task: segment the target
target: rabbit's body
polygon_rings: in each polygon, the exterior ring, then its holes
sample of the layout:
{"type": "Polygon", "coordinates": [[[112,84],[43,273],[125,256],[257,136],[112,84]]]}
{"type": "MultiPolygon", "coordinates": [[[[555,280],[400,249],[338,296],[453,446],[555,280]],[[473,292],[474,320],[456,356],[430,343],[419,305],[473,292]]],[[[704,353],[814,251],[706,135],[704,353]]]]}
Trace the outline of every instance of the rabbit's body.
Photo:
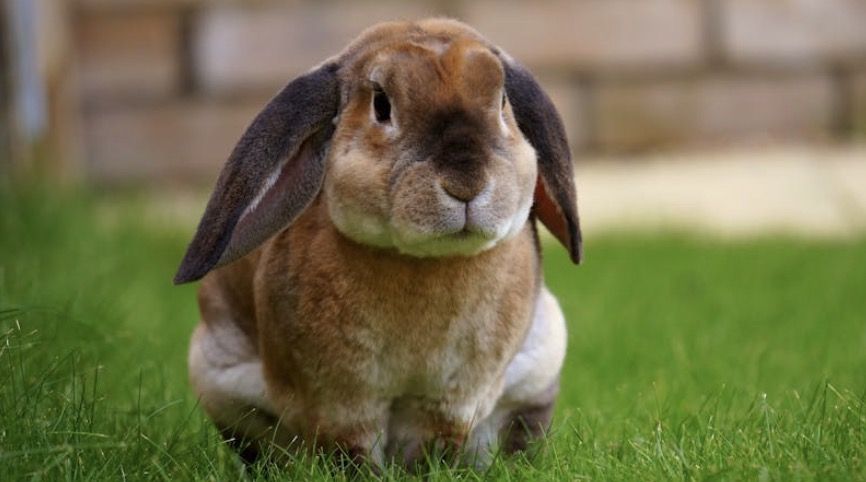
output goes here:
{"type": "Polygon", "coordinates": [[[247,257],[213,272],[203,280],[200,301],[204,320],[194,339],[191,358],[192,378],[203,405],[227,429],[250,435],[279,419],[287,440],[291,435],[333,437],[333,441],[351,449],[376,449],[373,454],[380,460],[383,452],[409,457],[423,443],[442,437],[458,448],[467,439],[470,445],[487,448],[503,428],[519,436],[524,427],[506,427],[507,416],[522,409],[552,407],[565,346],[563,319],[555,300],[541,286],[535,234],[529,222],[519,235],[473,258],[415,258],[349,241],[316,211],[325,207],[319,200],[287,230],[247,257]],[[235,373],[243,373],[244,382],[235,393],[231,393],[235,373]],[[496,410],[495,421],[490,428],[483,423],[496,410]],[[265,424],[248,427],[238,420],[261,422],[265,424]],[[323,283],[301,283],[301,279],[319,280],[323,283]],[[536,305],[518,302],[536,298],[536,305]],[[227,387],[220,386],[221,380],[231,380],[227,387]],[[227,396],[234,401],[225,408],[227,396]],[[535,335],[526,337],[533,326],[535,335]]]}
{"type": "Polygon", "coordinates": [[[565,323],[557,302],[543,285],[535,218],[542,220],[579,261],[580,245],[570,161],[559,117],[531,76],[461,23],[432,19],[418,24],[390,24],[371,29],[336,59],[288,85],[255,121],[231,156],[176,280],[187,281],[205,275],[199,297],[202,321],[194,334],[190,354],[190,376],[203,406],[229,440],[236,440],[245,458],[253,459],[270,441],[284,447],[302,442],[342,450],[353,458],[414,463],[434,449],[483,457],[500,442],[507,452],[524,449],[528,440],[541,434],[549,422],[565,350],[565,323]]]}

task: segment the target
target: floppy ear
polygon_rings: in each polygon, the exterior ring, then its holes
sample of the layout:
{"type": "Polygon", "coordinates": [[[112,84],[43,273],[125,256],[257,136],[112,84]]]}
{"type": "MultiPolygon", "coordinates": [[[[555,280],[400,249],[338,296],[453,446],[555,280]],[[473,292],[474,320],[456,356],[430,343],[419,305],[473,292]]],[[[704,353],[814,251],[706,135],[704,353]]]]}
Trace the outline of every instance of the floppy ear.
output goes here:
{"type": "Polygon", "coordinates": [[[538,174],[534,198],[533,213],[567,249],[573,262],[578,265],[582,260],[582,241],[576,202],[576,192],[570,151],[561,119],[552,102],[528,70],[511,60],[504,60],[505,74],[505,89],[520,130],[537,152],[538,174]]]}
{"type": "Polygon", "coordinates": [[[190,244],[174,279],[176,284],[198,280],[214,268],[238,259],[253,250],[297,218],[315,198],[321,189],[324,180],[326,152],[334,127],[332,120],[336,116],[340,99],[336,64],[330,63],[292,81],[277,94],[256,117],[236,145],[220,175],[194,237],[190,244]]]}

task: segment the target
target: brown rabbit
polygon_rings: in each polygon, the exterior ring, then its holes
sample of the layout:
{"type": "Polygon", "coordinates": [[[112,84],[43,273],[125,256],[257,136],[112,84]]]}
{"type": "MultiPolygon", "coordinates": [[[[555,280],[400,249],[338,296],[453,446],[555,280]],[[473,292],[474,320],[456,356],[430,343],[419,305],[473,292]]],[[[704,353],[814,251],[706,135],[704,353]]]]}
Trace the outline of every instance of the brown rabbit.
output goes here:
{"type": "Polygon", "coordinates": [[[179,284],[203,278],[199,295],[202,319],[192,338],[189,359],[191,381],[205,410],[248,462],[273,445],[291,450],[299,446],[338,451],[356,462],[413,464],[434,451],[484,459],[492,450],[517,451],[544,432],[550,420],[565,350],[565,323],[557,301],[543,285],[535,220],[540,220],[568,250],[575,264],[581,261],[581,241],[570,155],[560,117],[529,72],[469,27],[454,20],[432,19],[414,23],[384,23],[367,30],[341,54],[289,83],[258,115],[230,155],[174,281],[179,284]]]}

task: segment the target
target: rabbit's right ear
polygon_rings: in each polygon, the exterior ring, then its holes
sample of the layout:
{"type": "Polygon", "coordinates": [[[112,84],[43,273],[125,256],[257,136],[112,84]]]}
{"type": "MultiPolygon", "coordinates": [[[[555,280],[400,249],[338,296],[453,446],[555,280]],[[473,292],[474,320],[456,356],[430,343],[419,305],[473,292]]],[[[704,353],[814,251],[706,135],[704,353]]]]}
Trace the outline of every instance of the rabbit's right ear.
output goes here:
{"type": "Polygon", "coordinates": [[[330,63],[294,80],[284,87],[253,121],[234,149],[220,175],[194,237],[188,248],[174,279],[175,285],[198,280],[211,270],[246,255],[297,218],[315,198],[323,185],[327,150],[334,127],[333,120],[337,114],[340,98],[336,63],[330,63]]]}
{"type": "Polygon", "coordinates": [[[571,260],[576,264],[580,264],[583,258],[582,241],[576,198],[576,191],[570,151],[562,121],[552,101],[527,69],[507,57],[503,57],[505,69],[505,88],[520,130],[537,151],[538,173],[533,210],[537,217],[568,250],[571,260]]]}

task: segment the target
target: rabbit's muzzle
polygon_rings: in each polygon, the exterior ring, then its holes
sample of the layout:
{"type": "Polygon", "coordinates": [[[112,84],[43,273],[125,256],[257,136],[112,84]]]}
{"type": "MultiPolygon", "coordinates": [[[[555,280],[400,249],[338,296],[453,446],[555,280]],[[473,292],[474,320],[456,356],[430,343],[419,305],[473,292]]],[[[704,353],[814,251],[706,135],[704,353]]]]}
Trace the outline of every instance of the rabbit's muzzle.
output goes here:
{"type": "Polygon", "coordinates": [[[531,205],[531,190],[517,188],[518,184],[502,177],[506,175],[515,176],[514,172],[507,173],[504,159],[494,159],[475,171],[455,171],[460,167],[443,172],[431,163],[418,164],[407,170],[397,184],[393,196],[396,201],[392,204],[391,223],[394,246],[403,253],[420,257],[439,256],[470,256],[486,250],[519,231],[526,221],[531,205]]]}

